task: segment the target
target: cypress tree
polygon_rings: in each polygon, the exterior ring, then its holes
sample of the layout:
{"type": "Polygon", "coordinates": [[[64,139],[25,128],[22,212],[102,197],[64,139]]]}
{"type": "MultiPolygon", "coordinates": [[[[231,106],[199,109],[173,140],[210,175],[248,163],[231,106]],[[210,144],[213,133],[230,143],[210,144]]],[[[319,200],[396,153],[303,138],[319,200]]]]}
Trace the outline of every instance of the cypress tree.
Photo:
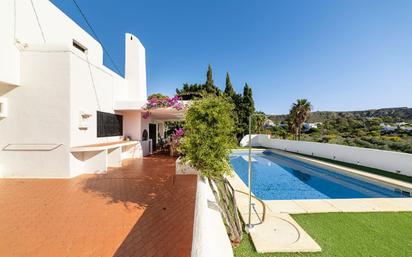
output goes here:
{"type": "Polygon", "coordinates": [[[243,95],[239,95],[238,100],[239,101],[237,105],[238,111],[238,116],[239,126],[241,129],[240,134],[237,136],[241,137],[247,134],[248,134],[248,132],[249,116],[253,114],[255,110],[254,106],[254,102],[252,92],[252,90],[246,82],[243,91],[243,95]]]}
{"type": "Polygon", "coordinates": [[[234,100],[233,97],[236,93],[234,90],[233,86],[230,79],[229,73],[227,71],[226,78],[226,83],[224,93],[229,97],[233,99],[231,100],[234,100]]]}
{"type": "Polygon", "coordinates": [[[209,63],[207,74],[207,79],[205,85],[205,89],[206,93],[211,94],[215,94],[216,92],[216,88],[214,84],[212,70],[211,66],[209,63]]]}
{"type": "Polygon", "coordinates": [[[245,83],[243,95],[243,101],[245,105],[247,112],[248,116],[252,114],[255,110],[253,96],[251,87],[246,83],[245,83]]]}
{"type": "Polygon", "coordinates": [[[236,107],[233,112],[233,117],[236,125],[235,130],[236,136],[239,140],[242,138],[243,134],[243,129],[240,124],[242,115],[242,95],[236,93],[231,82],[229,73],[227,72],[226,76],[226,80],[224,92],[225,95],[235,106],[236,107]]]}

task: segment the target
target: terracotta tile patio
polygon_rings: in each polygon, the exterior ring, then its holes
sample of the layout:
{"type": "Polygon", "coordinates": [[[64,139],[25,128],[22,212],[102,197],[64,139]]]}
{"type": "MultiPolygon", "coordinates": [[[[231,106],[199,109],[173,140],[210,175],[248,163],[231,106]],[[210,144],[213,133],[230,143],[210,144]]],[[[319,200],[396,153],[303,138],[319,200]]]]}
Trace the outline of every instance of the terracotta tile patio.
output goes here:
{"type": "Polygon", "coordinates": [[[24,257],[64,257],[73,256],[80,257],[87,256],[94,257],[117,256],[174,256],[181,257],[190,256],[196,185],[196,178],[192,176],[173,176],[175,167],[174,158],[163,156],[156,156],[125,161],[123,168],[114,169],[103,175],[84,175],[71,179],[0,179],[0,257],[24,257]]]}

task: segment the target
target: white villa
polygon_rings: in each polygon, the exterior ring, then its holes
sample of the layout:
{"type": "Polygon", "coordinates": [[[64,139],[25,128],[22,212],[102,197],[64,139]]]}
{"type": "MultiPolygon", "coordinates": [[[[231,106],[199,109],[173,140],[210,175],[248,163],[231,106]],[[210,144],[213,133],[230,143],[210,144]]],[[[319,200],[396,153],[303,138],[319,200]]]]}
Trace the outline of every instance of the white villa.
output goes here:
{"type": "Polygon", "coordinates": [[[389,124],[381,123],[380,124],[381,129],[386,132],[393,132],[397,130],[402,130],[408,132],[412,131],[412,127],[407,125],[409,125],[409,124],[405,122],[398,122],[393,125],[389,124]]]}
{"type": "Polygon", "coordinates": [[[27,1],[23,0],[1,0],[0,5],[0,30],[2,34],[0,44],[0,177],[47,177],[66,178],[85,173],[97,173],[106,171],[109,166],[120,167],[122,159],[131,157],[138,158],[150,153],[159,136],[163,136],[164,130],[163,121],[182,118],[183,112],[172,109],[154,110],[148,119],[142,118],[147,97],[145,49],[137,37],[130,34],[125,34],[125,74],[124,78],[103,65],[103,48],[96,40],[68,17],[48,0],[27,1]],[[124,141],[125,135],[131,140],[124,141]]]}
{"type": "Polygon", "coordinates": [[[312,123],[306,122],[303,125],[303,129],[304,131],[308,131],[312,129],[317,129],[319,125],[323,124],[319,122],[312,123]]]}

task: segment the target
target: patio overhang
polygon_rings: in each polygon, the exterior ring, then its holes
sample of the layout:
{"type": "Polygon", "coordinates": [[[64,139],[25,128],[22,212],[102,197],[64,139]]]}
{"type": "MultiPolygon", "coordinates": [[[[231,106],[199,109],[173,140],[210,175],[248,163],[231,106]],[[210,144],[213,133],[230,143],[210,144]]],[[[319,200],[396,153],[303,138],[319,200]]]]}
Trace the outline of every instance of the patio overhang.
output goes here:
{"type": "Polygon", "coordinates": [[[143,114],[149,111],[149,117],[154,120],[161,121],[179,121],[184,120],[185,116],[185,112],[188,106],[190,105],[190,101],[181,101],[182,107],[178,109],[173,107],[164,107],[148,109],[149,110],[145,109],[146,101],[116,101],[114,104],[114,110],[122,112],[133,111],[141,112],[143,116],[143,114]]]}
{"type": "Polygon", "coordinates": [[[150,114],[150,117],[155,120],[164,121],[177,121],[184,120],[185,116],[185,109],[178,110],[174,108],[159,108],[157,109],[153,109],[149,110],[150,114]]]}

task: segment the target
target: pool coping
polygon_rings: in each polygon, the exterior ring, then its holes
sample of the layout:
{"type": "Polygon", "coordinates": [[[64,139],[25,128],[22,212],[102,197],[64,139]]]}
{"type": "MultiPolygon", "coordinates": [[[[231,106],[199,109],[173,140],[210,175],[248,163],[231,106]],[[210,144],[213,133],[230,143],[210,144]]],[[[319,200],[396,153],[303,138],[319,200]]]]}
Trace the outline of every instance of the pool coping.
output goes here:
{"type": "MultiPolygon", "coordinates": [[[[258,253],[276,252],[316,252],[321,251],[321,247],[294,221],[290,214],[326,213],[333,212],[391,212],[412,211],[412,197],[410,198],[362,198],[340,199],[316,199],[294,200],[262,200],[266,207],[266,220],[259,225],[260,217],[263,213],[263,207],[259,201],[252,198],[252,202],[255,208],[252,214],[252,223],[256,224],[250,234],[252,240],[258,253]],[[279,238],[290,238],[294,231],[299,235],[295,241],[279,241],[279,238]]],[[[275,153],[279,154],[323,167],[332,168],[334,171],[339,172],[355,177],[360,177],[371,182],[404,188],[408,190],[412,189],[412,184],[405,182],[361,171],[300,156],[279,150],[267,149],[275,153]]],[[[242,218],[246,223],[248,219],[248,197],[240,193],[235,193],[238,208],[242,218]]],[[[234,170],[228,180],[234,189],[248,193],[248,187],[237,174],[234,170]]],[[[265,149],[259,149],[252,152],[263,152],[265,149]]],[[[239,152],[237,149],[234,153],[239,152]]]]}
{"type": "MultiPolygon", "coordinates": [[[[282,213],[274,211],[267,205],[266,201],[263,201],[267,207],[264,222],[260,222],[263,215],[263,207],[259,201],[252,198],[252,202],[255,206],[256,214],[253,210],[252,217],[252,224],[254,224],[254,228],[250,231],[250,236],[257,252],[259,253],[278,252],[318,252],[322,249],[299,224],[287,213],[282,213]]],[[[248,222],[248,196],[244,194],[235,191],[235,197],[240,215],[245,224],[248,222]]],[[[248,188],[236,173],[233,171],[232,176],[228,176],[227,179],[234,189],[243,192],[248,192],[248,188]]]]}
{"type": "Polygon", "coordinates": [[[308,157],[299,155],[289,152],[281,150],[272,149],[268,149],[265,151],[270,151],[276,154],[283,155],[283,156],[298,160],[309,164],[316,165],[324,168],[331,169],[336,172],[343,173],[344,175],[348,175],[356,178],[360,178],[368,181],[372,183],[377,183],[382,186],[389,187],[397,187],[412,194],[412,183],[407,182],[387,177],[352,168],[347,167],[308,157]]]}

